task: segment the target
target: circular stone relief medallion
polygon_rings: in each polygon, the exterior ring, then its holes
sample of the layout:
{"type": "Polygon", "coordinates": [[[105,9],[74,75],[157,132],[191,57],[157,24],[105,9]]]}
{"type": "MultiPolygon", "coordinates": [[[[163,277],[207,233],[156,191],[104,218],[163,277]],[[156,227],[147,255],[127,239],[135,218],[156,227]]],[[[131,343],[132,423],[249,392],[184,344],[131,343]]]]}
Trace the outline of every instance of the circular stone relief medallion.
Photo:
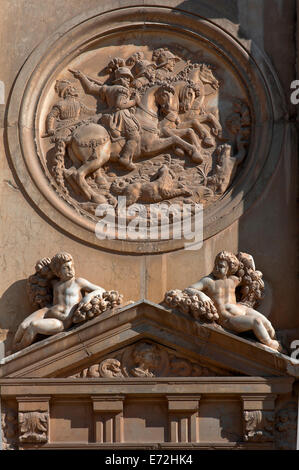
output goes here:
{"type": "Polygon", "coordinates": [[[273,133],[281,112],[281,94],[274,80],[269,91],[268,83],[273,73],[263,58],[253,57],[223,30],[208,21],[164,7],[129,8],[101,13],[67,24],[32,54],[17,80],[9,108],[9,119],[19,123],[8,136],[15,143],[17,133],[18,150],[10,153],[17,172],[31,198],[45,215],[73,236],[99,247],[130,252],[161,252],[184,247],[184,239],[174,235],[174,229],[161,236],[161,229],[167,216],[172,229],[187,208],[191,219],[200,206],[204,209],[204,239],[230,225],[257,198],[264,188],[259,182],[274,171],[284,134],[276,129],[276,147],[272,148],[273,133]],[[149,227],[158,229],[156,237],[150,236],[149,227]],[[267,66],[267,77],[260,71],[267,66]],[[20,86],[27,82],[25,92],[20,86]],[[43,195],[42,201],[36,192],[43,195]]]}

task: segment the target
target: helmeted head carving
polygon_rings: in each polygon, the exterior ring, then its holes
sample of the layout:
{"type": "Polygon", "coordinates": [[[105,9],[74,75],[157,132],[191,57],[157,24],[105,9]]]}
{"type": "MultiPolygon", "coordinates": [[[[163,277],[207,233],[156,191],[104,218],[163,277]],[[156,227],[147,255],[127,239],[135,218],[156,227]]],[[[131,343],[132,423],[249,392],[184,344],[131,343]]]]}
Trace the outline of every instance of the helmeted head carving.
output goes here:
{"type": "Polygon", "coordinates": [[[134,66],[137,62],[142,61],[143,61],[144,57],[144,53],[141,51],[137,51],[131,55],[126,61],[126,65],[129,66],[134,66]]]}
{"type": "Polygon", "coordinates": [[[126,66],[125,65],[125,61],[123,58],[115,57],[108,63],[107,67],[107,71],[110,73],[116,72],[114,71],[118,69],[118,68],[126,66]]]}
{"type": "Polygon", "coordinates": [[[239,261],[236,256],[232,253],[225,251],[220,251],[222,252],[218,253],[215,259],[214,267],[213,271],[213,275],[218,278],[223,278],[231,275],[236,274],[239,268],[239,261]]]}
{"type": "Polygon", "coordinates": [[[62,98],[64,98],[68,96],[78,96],[78,92],[77,90],[69,80],[57,80],[55,86],[55,90],[58,95],[62,98]]]}
{"type": "Polygon", "coordinates": [[[115,78],[114,83],[120,83],[124,85],[129,85],[133,79],[133,76],[129,68],[127,67],[120,67],[115,70],[115,78]]]}
{"type": "Polygon", "coordinates": [[[156,64],[147,60],[138,60],[132,68],[132,72],[135,78],[138,78],[144,76],[148,78],[152,77],[154,73],[154,69],[156,68],[156,64]]]}
{"type": "Polygon", "coordinates": [[[171,72],[174,70],[175,63],[181,60],[180,59],[180,58],[176,56],[166,48],[159,48],[154,51],[152,56],[152,60],[154,60],[159,68],[164,68],[171,72]]]}

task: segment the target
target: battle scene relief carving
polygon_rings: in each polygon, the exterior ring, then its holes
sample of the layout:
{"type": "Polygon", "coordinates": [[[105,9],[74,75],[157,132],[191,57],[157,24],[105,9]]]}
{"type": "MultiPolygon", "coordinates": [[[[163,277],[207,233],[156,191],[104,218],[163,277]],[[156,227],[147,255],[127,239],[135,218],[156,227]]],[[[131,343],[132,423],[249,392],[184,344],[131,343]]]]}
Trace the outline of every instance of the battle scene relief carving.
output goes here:
{"type": "Polygon", "coordinates": [[[95,378],[100,377],[104,378],[137,377],[199,377],[220,376],[227,375],[226,371],[215,368],[211,368],[181,356],[168,350],[160,345],[147,341],[141,341],[129,347],[108,357],[97,363],[91,365],[72,376],[76,378],[95,378]]]}
{"type": "Polygon", "coordinates": [[[165,47],[135,47],[121,48],[122,54],[113,58],[104,56],[100,59],[105,65],[100,71],[94,63],[91,71],[90,62],[84,69],[84,60],[71,65],[52,86],[47,113],[44,120],[41,147],[46,156],[45,160],[46,170],[58,194],[81,214],[97,220],[96,211],[98,204],[108,204],[117,207],[119,196],[126,196],[126,206],[136,203],[143,204],[145,211],[142,217],[149,218],[149,205],[163,202],[167,204],[176,203],[180,209],[184,203],[209,205],[219,199],[232,184],[240,165],[246,157],[250,140],[251,128],[251,114],[244,93],[229,94],[227,83],[217,77],[226,75],[220,65],[211,64],[201,59],[202,53],[191,54],[182,47],[165,47]]]}
{"type": "Polygon", "coordinates": [[[31,201],[47,217],[66,232],[93,246],[115,251],[135,253],[169,252],[184,247],[184,237],[172,237],[173,219],[169,235],[152,238],[148,232],[142,237],[131,237],[130,224],[132,217],[128,209],[134,203],[140,205],[137,216],[145,227],[151,226],[151,206],[156,204],[177,211],[179,218],[186,206],[202,205],[204,218],[203,233],[204,240],[223,230],[250,208],[266,188],[265,183],[276,169],[281,153],[283,134],[276,134],[279,144],[273,138],[275,118],[283,112],[283,97],[272,67],[265,72],[263,58],[229,35],[223,26],[208,22],[190,12],[172,15],[172,8],[162,8],[170,14],[160,16],[162,6],[148,6],[141,10],[132,6],[132,15],[128,21],[124,8],[116,9],[113,18],[108,13],[92,16],[71,26],[66,23],[61,31],[45,40],[26,69],[22,69],[8,109],[10,121],[23,122],[16,134],[8,136],[9,151],[15,171],[31,201]],[[104,208],[98,209],[100,204],[109,206],[117,226],[122,209],[126,214],[124,233],[110,229],[114,236],[98,236],[97,227],[102,226],[104,208]],[[127,209],[120,202],[125,196],[127,209]],[[117,34],[113,27],[119,23],[117,34]]]}

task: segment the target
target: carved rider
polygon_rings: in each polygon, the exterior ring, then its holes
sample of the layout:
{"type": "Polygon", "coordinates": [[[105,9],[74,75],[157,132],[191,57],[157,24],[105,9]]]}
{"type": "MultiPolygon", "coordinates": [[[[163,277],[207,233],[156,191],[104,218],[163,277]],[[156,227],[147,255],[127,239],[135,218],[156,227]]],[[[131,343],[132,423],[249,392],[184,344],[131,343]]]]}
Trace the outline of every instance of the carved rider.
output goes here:
{"type": "Polygon", "coordinates": [[[213,114],[205,112],[203,101],[204,96],[202,93],[202,86],[194,83],[193,84],[187,83],[181,89],[179,93],[180,109],[180,116],[181,120],[191,127],[196,130],[206,147],[214,146],[215,142],[211,135],[211,130],[209,126],[205,126],[201,123],[204,123],[212,125],[212,131],[214,135],[220,135],[222,130],[219,122],[213,114]]]}
{"type": "Polygon", "coordinates": [[[61,139],[65,141],[68,141],[74,129],[81,121],[82,114],[92,115],[96,113],[83,104],[79,99],[77,90],[69,80],[57,80],[55,87],[56,92],[61,99],[53,106],[46,119],[46,131],[49,136],[55,136],[56,139],[61,139]]]}
{"type": "Polygon", "coordinates": [[[115,70],[115,79],[112,85],[103,85],[90,81],[81,71],[73,71],[74,76],[80,80],[86,93],[92,94],[101,98],[105,103],[107,107],[102,113],[99,122],[106,128],[110,135],[112,141],[120,140],[124,138],[126,141],[119,158],[119,163],[128,170],[132,170],[136,167],[132,162],[134,154],[140,139],[140,127],[138,122],[133,113],[131,112],[132,108],[139,104],[140,96],[133,92],[132,97],[130,88],[133,76],[129,68],[125,67],[120,67],[115,70]]]}
{"type": "Polygon", "coordinates": [[[52,136],[52,140],[55,144],[55,159],[52,171],[56,181],[59,186],[63,191],[67,192],[64,182],[64,161],[66,146],[71,141],[72,133],[78,126],[84,122],[82,119],[82,115],[95,115],[95,112],[83,104],[78,97],[78,91],[69,80],[57,80],[55,86],[55,90],[61,100],[54,104],[46,119],[46,136],[52,136]]]}
{"type": "Polygon", "coordinates": [[[152,60],[155,61],[157,70],[155,76],[156,80],[164,80],[172,76],[176,62],[180,61],[180,58],[176,56],[171,52],[167,49],[160,48],[154,51],[152,56],[152,60]]]}
{"type": "Polygon", "coordinates": [[[138,89],[148,85],[153,82],[155,78],[155,74],[156,64],[147,60],[143,59],[144,60],[138,60],[132,68],[131,71],[134,77],[134,79],[133,86],[138,89]]]}

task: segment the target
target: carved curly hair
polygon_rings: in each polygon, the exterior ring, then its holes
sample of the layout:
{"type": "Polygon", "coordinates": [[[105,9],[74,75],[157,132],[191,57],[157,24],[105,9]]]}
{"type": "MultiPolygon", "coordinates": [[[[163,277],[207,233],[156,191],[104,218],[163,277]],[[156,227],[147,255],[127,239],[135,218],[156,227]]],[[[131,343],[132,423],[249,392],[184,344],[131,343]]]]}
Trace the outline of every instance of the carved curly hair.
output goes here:
{"type": "Polygon", "coordinates": [[[58,253],[52,258],[51,263],[51,268],[55,275],[58,277],[60,276],[60,269],[63,264],[70,261],[73,261],[73,256],[66,252],[61,252],[59,253],[58,253]]]}
{"type": "Polygon", "coordinates": [[[52,259],[48,258],[43,258],[38,261],[35,266],[35,273],[28,278],[27,283],[27,292],[30,302],[34,308],[42,308],[52,303],[53,299],[53,292],[52,281],[58,277],[60,277],[60,268],[65,263],[73,260],[72,256],[65,252],[59,252],[52,259]]]}
{"type": "Polygon", "coordinates": [[[174,96],[175,92],[175,88],[169,83],[165,81],[158,81],[157,84],[161,86],[157,89],[156,94],[159,95],[159,93],[166,91],[167,91],[173,94],[174,96]]]}
{"type": "Polygon", "coordinates": [[[232,275],[237,273],[238,269],[239,269],[240,263],[237,257],[232,253],[225,251],[220,251],[222,252],[218,253],[215,259],[214,266],[214,271],[219,261],[225,261],[228,263],[229,269],[228,275],[232,275]]]}
{"type": "Polygon", "coordinates": [[[262,273],[255,268],[255,264],[252,256],[246,253],[239,252],[237,256],[239,260],[240,264],[238,272],[238,276],[241,278],[241,282],[239,290],[240,298],[240,302],[248,306],[253,308],[257,306],[260,302],[264,295],[265,286],[262,277],[262,273]]]}

